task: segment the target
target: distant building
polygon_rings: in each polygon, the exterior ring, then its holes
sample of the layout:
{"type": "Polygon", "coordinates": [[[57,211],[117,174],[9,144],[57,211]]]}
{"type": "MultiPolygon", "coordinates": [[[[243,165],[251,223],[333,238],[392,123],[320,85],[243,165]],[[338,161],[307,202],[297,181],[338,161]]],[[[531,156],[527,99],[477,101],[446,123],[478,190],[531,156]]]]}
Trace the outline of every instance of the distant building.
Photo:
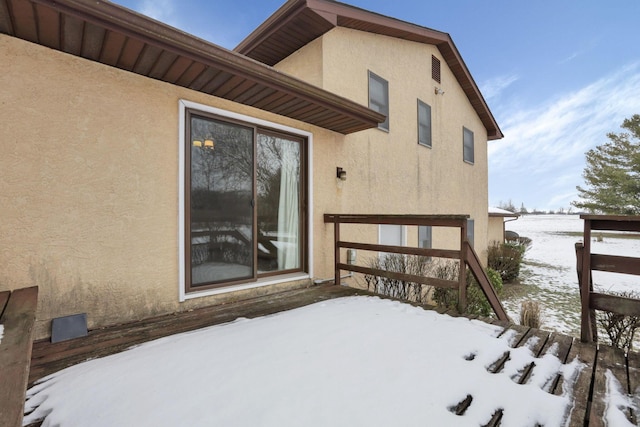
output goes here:
{"type": "Polygon", "coordinates": [[[520,214],[494,207],[490,207],[488,214],[489,219],[488,224],[488,238],[489,244],[504,243],[506,238],[505,235],[505,223],[507,222],[516,220],[520,215],[520,214]]]}

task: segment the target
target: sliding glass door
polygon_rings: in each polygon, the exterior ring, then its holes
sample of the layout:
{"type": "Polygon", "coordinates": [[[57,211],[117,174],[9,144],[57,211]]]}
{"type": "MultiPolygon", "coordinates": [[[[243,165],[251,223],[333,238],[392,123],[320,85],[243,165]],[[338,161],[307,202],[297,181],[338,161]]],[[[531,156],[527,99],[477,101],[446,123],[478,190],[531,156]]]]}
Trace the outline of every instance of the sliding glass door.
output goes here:
{"type": "Polygon", "coordinates": [[[258,226],[258,268],[260,273],[297,269],[301,269],[301,237],[302,233],[301,192],[301,151],[302,141],[276,134],[262,131],[257,136],[257,152],[258,226]]]}
{"type": "Polygon", "coordinates": [[[191,137],[190,148],[190,215],[191,261],[191,285],[195,286],[216,282],[242,280],[254,277],[254,261],[253,252],[254,240],[253,201],[254,187],[253,172],[254,166],[253,129],[193,115],[190,122],[191,137]]]}
{"type": "Polygon", "coordinates": [[[304,161],[305,140],[243,123],[235,123],[189,110],[187,120],[187,164],[186,231],[187,291],[255,280],[259,277],[304,269],[305,218],[304,161]]]}

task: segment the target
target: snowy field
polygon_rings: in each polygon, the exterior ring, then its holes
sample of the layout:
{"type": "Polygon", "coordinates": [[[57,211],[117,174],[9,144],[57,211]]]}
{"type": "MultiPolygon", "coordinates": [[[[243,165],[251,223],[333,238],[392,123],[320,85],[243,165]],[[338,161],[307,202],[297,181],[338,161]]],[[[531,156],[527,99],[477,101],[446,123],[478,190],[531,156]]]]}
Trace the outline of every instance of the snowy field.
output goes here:
{"type": "MultiPolygon", "coordinates": [[[[478,321],[451,317],[397,302],[371,297],[348,297],[256,319],[239,319],[233,322],[157,340],[115,355],[86,362],[53,374],[28,391],[25,425],[45,416],[44,426],[172,426],[477,426],[486,424],[498,408],[503,408],[502,425],[507,427],[546,426],[563,426],[571,407],[570,389],[573,379],[584,366],[576,360],[563,365],[554,354],[555,349],[536,359],[528,347],[510,348],[511,335],[498,338],[501,328],[478,321]],[[536,363],[529,384],[520,385],[511,378],[532,362],[536,363]],[[545,392],[557,372],[564,376],[564,393],[558,396],[545,392]],[[510,349],[512,355],[501,373],[491,374],[486,368],[510,349]],[[473,395],[472,404],[463,416],[457,416],[449,410],[468,395],[473,395]]],[[[616,384],[610,383],[607,418],[617,425],[614,420],[625,420],[616,402],[627,397],[616,393],[616,384]]]]}
{"type": "MultiPolygon", "coordinates": [[[[523,285],[514,296],[509,297],[503,302],[510,316],[518,320],[521,301],[531,299],[538,301],[543,309],[543,328],[578,336],[580,332],[580,302],[576,266],[575,243],[582,240],[584,222],[576,215],[525,215],[514,221],[506,223],[506,229],[532,239],[532,246],[526,253],[520,276],[523,285]]],[[[640,257],[640,239],[606,232],[592,232],[594,237],[601,233],[602,241],[591,241],[592,253],[640,257]]],[[[610,291],[633,291],[640,292],[640,277],[611,273],[593,272],[594,288],[610,291]]]]}

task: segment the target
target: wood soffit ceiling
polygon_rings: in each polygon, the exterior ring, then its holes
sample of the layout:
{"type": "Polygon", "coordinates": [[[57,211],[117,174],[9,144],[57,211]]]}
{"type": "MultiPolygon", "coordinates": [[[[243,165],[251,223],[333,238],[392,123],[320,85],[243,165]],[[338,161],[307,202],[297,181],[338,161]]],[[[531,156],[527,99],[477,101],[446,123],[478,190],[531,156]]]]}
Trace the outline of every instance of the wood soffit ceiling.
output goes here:
{"type": "Polygon", "coordinates": [[[449,34],[395,19],[331,0],[289,0],[268,19],[236,47],[235,51],[271,66],[276,64],[311,41],[324,34],[337,26],[433,45],[437,47],[476,111],[487,131],[489,140],[499,139],[504,136],[449,34]]]}
{"type": "Polygon", "coordinates": [[[267,65],[220,47],[107,1],[93,0],[0,0],[0,32],[54,49],[114,67],[288,117],[345,134],[376,127],[385,117],[366,107],[282,73],[267,65]]]}

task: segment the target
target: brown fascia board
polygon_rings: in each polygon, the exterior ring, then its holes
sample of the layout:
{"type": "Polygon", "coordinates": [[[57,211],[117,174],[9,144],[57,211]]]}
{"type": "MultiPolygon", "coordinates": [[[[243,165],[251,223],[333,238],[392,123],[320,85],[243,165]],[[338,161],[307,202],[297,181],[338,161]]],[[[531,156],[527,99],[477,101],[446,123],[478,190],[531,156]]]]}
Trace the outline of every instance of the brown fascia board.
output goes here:
{"type": "Polygon", "coordinates": [[[299,13],[308,6],[306,0],[289,0],[277,10],[265,21],[261,24],[242,41],[235,47],[234,51],[244,55],[247,55],[274,33],[279,31],[281,27],[285,25],[296,18],[299,13]]]}
{"type": "Polygon", "coordinates": [[[269,18],[240,43],[234,50],[245,55],[250,55],[251,51],[266,39],[281,29],[289,22],[293,20],[306,8],[310,9],[330,22],[335,26],[343,26],[348,27],[345,20],[353,20],[378,26],[376,30],[369,30],[378,34],[398,37],[389,33],[400,31],[412,36],[411,40],[434,45],[439,49],[448,65],[453,72],[485,126],[489,140],[500,139],[504,137],[495,119],[450,35],[446,33],[373,12],[343,3],[331,0],[289,0],[269,18]]]}
{"type": "Polygon", "coordinates": [[[305,82],[245,56],[226,49],[143,15],[107,1],[83,0],[31,0],[32,2],[41,4],[117,32],[142,40],[146,43],[209,65],[236,75],[240,75],[266,86],[300,98],[361,121],[366,121],[373,129],[385,120],[383,115],[355,102],[305,82]]]}

